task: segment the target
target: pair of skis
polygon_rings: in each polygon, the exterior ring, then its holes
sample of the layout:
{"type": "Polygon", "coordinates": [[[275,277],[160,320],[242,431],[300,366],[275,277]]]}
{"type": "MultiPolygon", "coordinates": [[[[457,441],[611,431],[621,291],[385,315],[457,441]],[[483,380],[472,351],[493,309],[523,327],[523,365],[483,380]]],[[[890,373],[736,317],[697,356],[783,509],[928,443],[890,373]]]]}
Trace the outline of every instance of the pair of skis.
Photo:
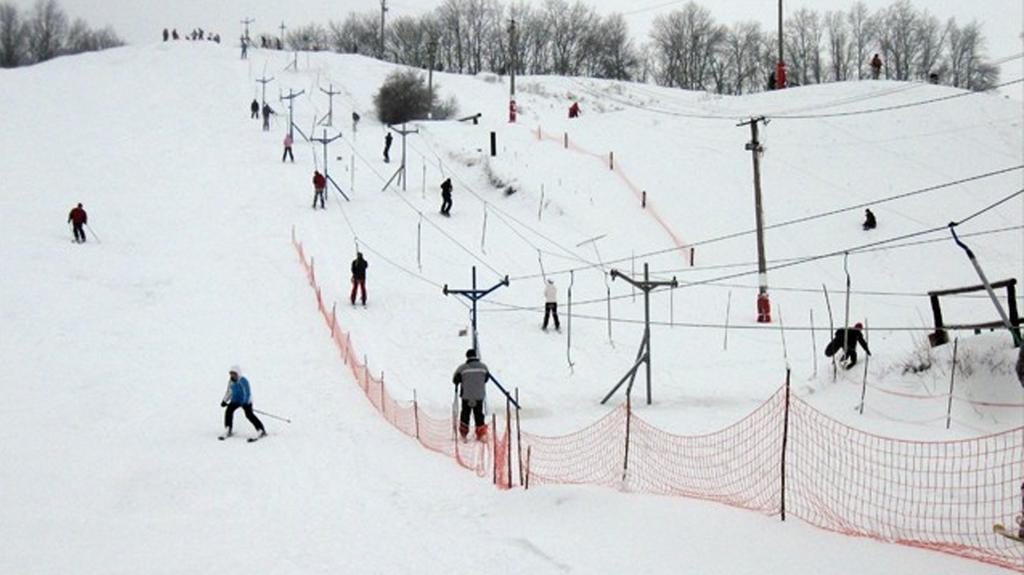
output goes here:
{"type": "MultiPolygon", "coordinates": [[[[254,443],[267,436],[266,432],[253,437],[247,438],[247,443],[254,443]]],[[[231,435],[220,435],[217,439],[222,441],[226,440],[231,435]]]]}

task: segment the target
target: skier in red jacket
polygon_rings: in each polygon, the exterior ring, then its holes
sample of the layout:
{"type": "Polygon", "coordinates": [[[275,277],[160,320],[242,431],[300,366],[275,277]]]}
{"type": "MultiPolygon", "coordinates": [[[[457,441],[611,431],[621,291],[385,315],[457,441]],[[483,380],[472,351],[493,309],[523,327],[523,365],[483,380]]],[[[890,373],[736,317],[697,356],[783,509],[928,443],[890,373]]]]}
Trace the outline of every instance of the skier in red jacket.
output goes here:
{"type": "Polygon", "coordinates": [[[71,210],[68,217],[68,222],[73,225],[74,241],[77,243],[84,243],[86,240],[86,235],[82,227],[87,224],[87,214],[81,203],[78,203],[76,207],[71,210]]]}
{"type": "Polygon", "coordinates": [[[326,179],[319,171],[315,170],[312,181],[314,186],[315,192],[313,203],[313,209],[316,209],[318,199],[319,200],[321,209],[325,209],[325,199],[326,179]]]}

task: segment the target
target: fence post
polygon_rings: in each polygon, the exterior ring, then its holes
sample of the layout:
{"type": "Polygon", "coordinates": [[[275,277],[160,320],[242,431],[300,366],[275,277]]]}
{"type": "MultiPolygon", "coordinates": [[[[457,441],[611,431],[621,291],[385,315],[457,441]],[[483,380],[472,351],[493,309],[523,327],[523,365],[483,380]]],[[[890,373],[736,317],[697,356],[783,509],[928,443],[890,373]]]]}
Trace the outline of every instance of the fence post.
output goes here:
{"type": "Polygon", "coordinates": [[[947,407],[946,430],[950,429],[951,419],[951,410],[953,399],[953,395],[955,378],[955,374],[957,363],[957,359],[958,337],[954,339],[953,355],[950,380],[949,395],[947,407]]]}
{"type": "Polygon", "coordinates": [[[369,390],[369,383],[368,360],[365,354],[363,360],[363,384],[364,394],[368,394],[369,390]]]}
{"type": "Polygon", "coordinates": [[[567,132],[563,132],[563,144],[565,149],[568,149],[568,136],[567,132]]]}
{"type": "Polygon", "coordinates": [[[646,209],[646,203],[647,193],[645,189],[642,193],[642,208],[646,209]]]}
{"type": "Polygon", "coordinates": [[[784,415],[782,445],[781,462],[781,478],[780,501],[781,521],[786,521],[786,457],[788,440],[790,401],[790,369],[787,368],[786,374],[784,415]]]}
{"type": "Polygon", "coordinates": [[[310,260],[309,275],[309,279],[311,286],[316,287],[315,268],[315,258],[311,257],[310,260]]]}
{"type": "Polygon", "coordinates": [[[626,412],[625,445],[622,481],[625,482],[627,477],[629,456],[630,437],[631,411],[631,398],[629,393],[627,391],[626,412]]]}
{"type": "Polygon", "coordinates": [[[387,420],[385,406],[385,393],[384,374],[382,370],[380,380],[380,395],[381,413],[384,417],[386,421],[387,420]]]}
{"type": "MultiPolygon", "coordinates": [[[[530,468],[530,463],[532,446],[528,445],[527,449],[526,460],[526,468],[525,477],[524,490],[529,490],[530,468]]],[[[1024,485],[1022,485],[1022,490],[1024,490],[1024,485]]]]}
{"type": "Polygon", "coordinates": [[[414,398],[413,400],[414,416],[415,436],[418,441],[420,440],[419,420],[418,413],[418,402],[416,388],[413,391],[414,398]]]}
{"type": "MultiPolygon", "coordinates": [[[[859,414],[863,415],[865,404],[867,378],[870,355],[865,355],[864,362],[864,371],[862,385],[861,401],[859,407],[859,414]]],[[[865,342],[868,343],[869,334],[868,329],[867,319],[864,320],[864,330],[865,342]]]]}
{"type": "Polygon", "coordinates": [[[497,445],[496,434],[496,415],[492,413],[491,435],[492,439],[492,473],[493,475],[492,480],[493,484],[497,485],[497,456],[496,449],[497,445]]]}
{"type": "Polygon", "coordinates": [[[331,320],[331,336],[333,341],[335,336],[336,326],[336,302],[332,303],[331,320]]]}
{"type": "Polygon", "coordinates": [[[511,446],[513,439],[511,433],[511,399],[507,397],[506,400],[506,441],[507,439],[506,450],[507,476],[507,488],[512,489],[512,453],[511,446]]]}
{"type": "MultiPolygon", "coordinates": [[[[523,472],[523,463],[521,439],[521,426],[519,410],[515,411],[516,419],[516,429],[517,433],[516,435],[518,468],[519,472],[519,480],[520,486],[523,486],[524,481],[523,472]]],[[[518,388],[515,388],[515,396],[517,404],[519,401],[519,393],[518,388]]]]}
{"type": "Polygon", "coordinates": [[[609,152],[609,168],[610,170],[614,170],[614,152],[612,151],[613,152],[609,152]]]}

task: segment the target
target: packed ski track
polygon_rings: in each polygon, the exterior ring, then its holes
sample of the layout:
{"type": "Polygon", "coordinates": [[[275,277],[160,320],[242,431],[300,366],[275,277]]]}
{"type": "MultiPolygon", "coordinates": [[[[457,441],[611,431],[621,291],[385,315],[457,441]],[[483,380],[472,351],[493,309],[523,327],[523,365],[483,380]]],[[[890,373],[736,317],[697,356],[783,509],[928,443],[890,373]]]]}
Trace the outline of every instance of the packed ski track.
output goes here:
{"type": "MultiPolygon", "coordinates": [[[[245,61],[231,47],[184,43],[128,47],[0,72],[5,137],[0,144],[3,281],[0,286],[2,424],[0,431],[1,573],[395,573],[438,574],[472,570],[501,573],[890,573],[897,563],[909,572],[998,573],[1006,570],[929,551],[852,538],[708,502],[569,486],[503,492],[396,432],[369,407],[331,344],[290,240],[300,239],[339,318],[395,398],[418,398],[421,408],[443,416],[452,406],[451,374],[471,344],[467,303],[441,290],[470,288],[472,265],[482,289],[511,278],[479,304],[481,355],[505,386],[519,389],[523,426],[535,433],[562,434],[588,425],[624,399],[621,391],[605,406],[599,402],[633,363],[643,330],[643,298],[607,270],[679,280],[681,289],[651,294],[653,405],[638,408],[645,419],[677,434],[707,433],[735,423],[778,389],[790,368],[794,393],[844,424],[884,436],[924,440],[970,438],[1024,425],[1024,392],[1012,373],[1016,353],[1006,332],[961,333],[951,429],[945,429],[951,347],[926,348],[931,315],[926,291],[978,284],[974,268],[941,227],[968,217],[1024,188],[1021,102],[986,93],[888,112],[869,111],[954,94],[953,88],[889,82],[842,83],[730,98],[617,82],[549,77],[519,78],[519,122],[507,124],[507,78],[434,74],[440,96],[457,98],[460,117],[481,112],[481,122],[415,122],[406,143],[406,186],[383,187],[398,167],[403,143],[396,134],[389,165],[381,161],[385,127],[375,120],[372,95],[395,66],[359,56],[301,53],[292,72],[287,54],[252,50],[245,61]],[[750,132],[740,121],[764,115],[762,171],[773,324],[758,326],[755,234],[711,240],[754,228],[750,132]],[[308,135],[329,106],[320,86],[337,88],[332,127],[315,127],[316,136],[343,134],[328,150],[329,174],[352,201],[328,187],[327,210],[311,210],[313,169],[323,169],[323,148],[296,135],[295,163],[280,161],[289,110],[278,96],[295,89],[295,124],[308,135]],[[872,357],[834,379],[823,349],[830,336],[823,284],[828,290],[835,328],[845,323],[844,251],[851,280],[849,323],[866,322],[872,357]],[[291,424],[263,416],[270,437],[248,445],[255,433],[239,411],[233,437],[218,442],[228,367],[238,362],[251,383],[255,408],[288,417],[291,424]],[[873,205],[880,227],[862,231],[863,207],[789,226],[778,224],[977,176],[969,182],[873,205]],[[349,305],[349,264],[359,249],[369,262],[366,307],[349,305]],[[558,286],[562,331],[542,331],[544,276],[558,286]],[[265,73],[274,116],[268,133],[247,112],[265,73]],[[89,212],[89,241],[74,245],[63,220],[78,201],[89,212]],[[451,218],[438,214],[442,179],[455,184],[451,218]],[[861,115],[788,119],[857,109],[861,115]],[[580,101],[582,117],[565,117],[571,101],[580,101]],[[497,156],[488,156],[491,131],[497,136],[497,156]],[[645,210],[629,182],[648,194],[645,210]],[[863,416],[858,411],[864,380],[868,383],[863,416]],[[570,281],[574,318],[566,317],[570,281]]],[[[1018,195],[958,227],[992,280],[1024,276],[1024,200],[1018,195]]],[[[948,323],[995,320],[990,301],[981,292],[942,302],[948,323]]]]}

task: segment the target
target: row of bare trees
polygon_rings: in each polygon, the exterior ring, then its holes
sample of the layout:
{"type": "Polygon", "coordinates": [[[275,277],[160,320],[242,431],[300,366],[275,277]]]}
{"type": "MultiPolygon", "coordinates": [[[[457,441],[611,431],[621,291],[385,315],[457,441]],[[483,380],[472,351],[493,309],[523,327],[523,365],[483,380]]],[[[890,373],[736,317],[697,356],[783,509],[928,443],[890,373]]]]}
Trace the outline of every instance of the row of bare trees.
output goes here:
{"type": "MultiPolygon", "coordinates": [[[[716,22],[709,9],[693,1],[655,19],[647,42],[637,46],[621,13],[603,16],[579,0],[544,0],[538,7],[521,0],[445,0],[441,6],[420,17],[403,16],[387,22],[382,50],[379,12],[351,13],[344,21],[310,25],[291,30],[285,40],[290,49],[321,49],[369,54],[410,66],[472,74],[483,71],[506,73],[514,66],[517,73],[569,75],[656,82],[663,85],[733,94],[764,90],[778,58],[778,33],[752,21],[727,25],[716,22]],[[510,26],[514,19],[516,25],[514,51],[510,26]]],[[[822,13],[804,7],[791,13],[784,23],[784,56],[792,84],[807,84],[868,78],[868,63],[875,52],[883,58],[883,77],[897,80],[921,80],[933,77],[946,84],[974,90],[986,90],[998,82],[998,67],[985,57],[983,32],[977,22],[962,24],[951,18],[945,21],[902,0],[874,11],[858,0],[846,10],[832,10],[822,13]]]]}
{"type": "Polygon", "coordinates": [[[31,10],[24,14],[13,4],[0,1],[0,67],[9,68],[42,62],[63,55],[99,50],[124,45],[122,41],[110,27],[97,30],[91,29],[85,21],[79,18],[71,20],[56,0],[38,0],[31,10]]]}

